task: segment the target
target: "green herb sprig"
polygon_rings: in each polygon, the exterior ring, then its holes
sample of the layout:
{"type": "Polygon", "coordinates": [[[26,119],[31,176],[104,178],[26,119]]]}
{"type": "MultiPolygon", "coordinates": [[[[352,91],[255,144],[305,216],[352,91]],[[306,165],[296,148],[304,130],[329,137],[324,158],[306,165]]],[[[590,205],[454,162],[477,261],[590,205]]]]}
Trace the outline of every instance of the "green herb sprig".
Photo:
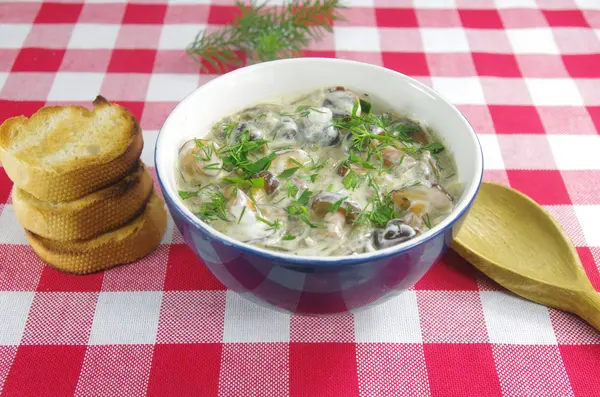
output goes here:
{"type": "Polygon", "coordinates": [[[338,10],[346,7],[341,0],[292,0],[281,6],[269,6],[267,0],[261,3],[253,0],[248,6],[236,0],[238,14],[230,25],[209,34],[204,30],[198,33],[186,50],[187,54],[200,63],[205,72],[209,69],[205,64],[210,64],[219,72],[226,71],[236,66],[242,65],[244,57],[250,62],[261,62],[297,56],[310,44],[311,40],[320,40],[325,32],[332,32],[333,21],[345,20],[338,10]]]}

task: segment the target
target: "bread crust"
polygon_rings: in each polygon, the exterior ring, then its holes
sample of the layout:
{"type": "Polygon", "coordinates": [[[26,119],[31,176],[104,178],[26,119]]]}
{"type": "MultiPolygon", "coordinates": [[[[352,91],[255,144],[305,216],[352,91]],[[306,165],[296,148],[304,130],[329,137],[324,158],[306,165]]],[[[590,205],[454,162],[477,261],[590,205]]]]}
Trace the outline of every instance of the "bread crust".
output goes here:
{"type": "Polygon", "coordinates": [[[135,261],[149,254],[157,248],[166,230],[167,220],[167,215],[163,199],[153,192],[143,212],[136,218],[129,223],[118,229],[100,235],[89,240],[63,242],[44,238],[26,230],[26,236],[35,253],[47,264],[61,271],[74,274],[88,274],[135,261]]]}
{"type": "Polygon", "coordinates": [[[125,224],[140,214],[153,191],[153,180],[146,166],[140,161],[132,171],[114,184],[76,200],[67,202],[51,203],[41,201],[19,188],[15,188],[12,195],[13,205],[17,219],[24,228],[42,237],[61,241],[70,240],[82,240],[89,239],[119,227],[125,224]]]}
{"type": "MultiPolygon", "coordinates": [[[[14,117],[7,120],[0,126],[0,160],[7,174],[16,186],[42,201],[54,202],[75,200],[107,186],[122,178],[134,167],[140,156],[144,145],[141,129],[137,120],[128,110],[118,105],[109,103],[105,98],[98,96],[94,101],[94,107],[92,111],[80,106],[57,106],[40,108],[30,119],[23,116],[14,117]],[[115,132],[116,148],[101,156],[74,157],[70,162],[54,167],[52,165],[36,163],[36,150],[17,154],[9,149],[16,129],[35,130],[35,126],[44,122],[59,112],[70,112],[75,120],[82,119],[89,123],[89,117],[97,117],[97,113],[108,107],[113,107],[118,118],[117,128],[123,128],[123,131],[115,132]]],[[[61,145],[60,139],[54,138],[48,142],[46,147],[36,148],[37,151],[51,150],[61,145]]],[[[105,142],[98,142],[98,145],[105,145],[105,142]]],[[[55,135],[61,135],[59,130],[55,135]]]]}

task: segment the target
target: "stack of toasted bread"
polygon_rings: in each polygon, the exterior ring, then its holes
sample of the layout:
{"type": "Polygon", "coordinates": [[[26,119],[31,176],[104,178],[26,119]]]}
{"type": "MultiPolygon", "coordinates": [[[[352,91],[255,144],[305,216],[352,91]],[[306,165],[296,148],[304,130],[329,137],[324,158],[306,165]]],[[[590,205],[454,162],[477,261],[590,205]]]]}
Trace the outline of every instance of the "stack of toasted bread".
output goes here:
{"type": "Polygon", "coordinates": [[[7,174],[14,184],[12,199],[17,219],[25,230],[26,237],[38,256],[49,265],[69,273],[86,274],[137,260],[156,249],[166,229],[167,217],[163,201],[154,190],[153,181],[146,166],[140,159],[143,143],[142,133],[137,120],[129,111],[98,96],[93,103],[93,110],[78,106],[55,106],[42,108],[29,118],[22,116],[10,118],[0,125],[0,159],[7,174]]]}

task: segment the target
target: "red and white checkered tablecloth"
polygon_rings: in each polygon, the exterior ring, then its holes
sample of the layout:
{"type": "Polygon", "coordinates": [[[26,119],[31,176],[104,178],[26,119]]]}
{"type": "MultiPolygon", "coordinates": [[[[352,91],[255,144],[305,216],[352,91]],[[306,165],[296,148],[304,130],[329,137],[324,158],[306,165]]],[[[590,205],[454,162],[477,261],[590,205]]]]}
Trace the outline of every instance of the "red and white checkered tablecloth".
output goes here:
{"type": "MultiPolygon", "coordinates": [[[[493,283],[451,251],[411,290],[372,310],[330,318],[307,318],[288,315],[254,306],[216,282],[170,224],[162,244],[153,254],[137,263],[89,276],[67,276],[43,264],[29,247],[11,206],[11,182],[0,168],[0,393],[4,396],[341,396],[600,396],[600,333],[571,315],[520,299],[493,283]]],[[[348,20],[335,25],[334,33],[310,48],[305,55],[347,58],[382,65],[411,75],[443,93],[466,115],[478,133],[485,153],[486,179],[506,183],[530,195],[562,223],[574,241],[586,271],[598,291],[600,283],[600,0],[352,0],[344,13],[348,20]]],[[[58,2],[0,0],[0,120],[22,114],[29,115],[45,104],[89,104],[98,93],[129,108],[140,119],[145,143],[142,159],[151,166],[157,130],[173,106],[190,91],[216,76],[201,73],[199,66],[182,51],[200,29],[225,24],[233,18],[233,0],[98,0],[58,2]]]]}

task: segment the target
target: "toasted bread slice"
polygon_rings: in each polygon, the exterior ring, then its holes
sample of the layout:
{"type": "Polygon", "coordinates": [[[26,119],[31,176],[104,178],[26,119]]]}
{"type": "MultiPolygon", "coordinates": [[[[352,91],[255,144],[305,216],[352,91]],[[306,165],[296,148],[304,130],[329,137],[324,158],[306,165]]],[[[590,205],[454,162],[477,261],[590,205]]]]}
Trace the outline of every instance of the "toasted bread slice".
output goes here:
{"type": "Polygon", "coordinates": [[[12,195],[13,205],[17,219],[24,228],[42,237],[57,240],[86,240],[119,227],[132,219],[141,213],[153,190],[153,180],[145,165],[140,161],[134,170],[116,183],[74,201],[53,203],[41,201],[19,188],[15,188],[12,195]]]}
{"type": "Polygon", "coordinates": [[[147,255],[157,248],[166,230],[167,220],[167,215],[163,199],[153,192],[143,212],[132,221],[120,228],[103,234],[92,239],[77,241],[60,241],[44,238],[26,230],[25,234],[34,251],[45,262],[51,266],[65,272],[76,274],[86,274],[111,268],[115,266],[135,261],[147,255]]]}
{"type": "Polygon", "coordinates": [[[54,106],[41,108],[30,119],[20,116],[7,119],[0,127],[0,159],[6,172],[15,185],[40,200],[53,202],[77,199],[119,180],[134,166],[141,154],[143,143],[141,130],[135,117],[126,109],[118,105],[111,104],[104,98],[99,96],[93,101],[94,109],[90,110],[81,106],[54,106]]]}

